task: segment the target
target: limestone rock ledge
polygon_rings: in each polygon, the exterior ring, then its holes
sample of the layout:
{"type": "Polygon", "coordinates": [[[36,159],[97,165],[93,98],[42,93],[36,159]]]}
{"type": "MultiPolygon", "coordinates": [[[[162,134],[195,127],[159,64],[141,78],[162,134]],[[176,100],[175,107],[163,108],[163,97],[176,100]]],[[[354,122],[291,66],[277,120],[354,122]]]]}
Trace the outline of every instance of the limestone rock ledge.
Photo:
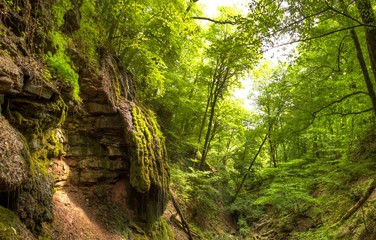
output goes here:
{"type": "MultiPolygon", "coordinates": [[[[54,188],[63,188],[72,185],[77,188],[108,189],[115,186],[124,186],[127,198],[120,201],[111,199],[111,194],[105,191],[98,193],[99,198],[126,206],[126,210],[130,210],[129,219],[141,227],[146,232],[152,229],[154,223],[158,222],[165,209],[168,198],[169,170],[163,136],[160,130],[153,112],[142,106],[137,100],[135,89],[127,86],[134,86],[132,78],[120,70],[114,57],[110,54],[102,56],[97,69],[90,69],[90,63],[81,62],[76,64],[79,75],[80,95],[82,102],[78,102],[72,98],[69,85],[62,80],[51,76],[50,72],[36,54],[31,54],[36,49],[28,49],[25,40],[16,29],[0,23],[1,36],[0,41],[0,206],[16,214],[21,221],[36,237],[46,235],[44,225],[53,222],[52,197],[54,188]]],[[[27,28],[28,22],[17,17],[15,24],[27,28]]],[[[26,7],[31,7],[34,2],[22,1],[26,7]]],[[[25,13],[24,18],[30,17],[25,13]]]]}

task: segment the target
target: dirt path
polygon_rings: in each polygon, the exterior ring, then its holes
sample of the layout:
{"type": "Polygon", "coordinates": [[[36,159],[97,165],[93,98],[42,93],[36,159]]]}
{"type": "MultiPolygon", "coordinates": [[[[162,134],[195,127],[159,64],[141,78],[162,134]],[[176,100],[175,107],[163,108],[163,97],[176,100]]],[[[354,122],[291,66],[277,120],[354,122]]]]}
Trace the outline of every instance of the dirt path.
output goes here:
{"type": "Polygon", "coordinates": [[[108,240],[108,239],[115,240],[127,239],[114,231],[116,230],[111,230],[110,221],[103,217],[106,213],[101,211],[102,208],[90,189],[82,189],[75,187],[69,187],[60,189],[55,192],[53,197],[54,209],[54,218],[53,231],[51,239],[67,239],[108,240]]]}

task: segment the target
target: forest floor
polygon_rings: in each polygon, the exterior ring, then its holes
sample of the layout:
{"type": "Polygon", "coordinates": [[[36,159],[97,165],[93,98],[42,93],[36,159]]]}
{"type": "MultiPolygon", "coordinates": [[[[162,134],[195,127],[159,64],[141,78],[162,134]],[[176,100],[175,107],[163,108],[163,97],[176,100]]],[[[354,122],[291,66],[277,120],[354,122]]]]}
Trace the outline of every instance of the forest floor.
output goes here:
{"type": "MultiPolygon", "coordinates": [[[[50,229],[53,229],[51,233],[51,239],[67,240],[76,239],[105,240],[121,240],[128,239],[138,231],[137,227],[129,220],[132,216],[132,210],[123,208],[127,205],[119,206],[119,203],[125,193],[123,186],[114,184],[106,189],[111,197],[111,201],[104,200],[100,193],[103,189],[98,190],[98,187],[86,187],[68,186],[57,188],[53,197],[54,222],[50,229]]],[[[173,219],[181,221],[171,201],[169,202],[163,216],[167,223],[170,227],[176,240],[188,240],[188,235],[177,224],[173,219]]],[[[229,227],[230,223],[227,217],[222,213],[218,213],[218,219],[215,220],[222,224],[215,225],[219,227],[209,232],[217,236],[225,234],[225,230],[230,231],[229,227]]],[[[200,232],[201,239],[213,239],[208,236],[202,236],[200,232]]],[[[192,230],[194,235],[199,234],[195,232],[193,226],[192,230]]],[[[195,223],[200,226],[200,221],[195,223]]],[[[208,224],[203,222],[203,225],[208,224]]]]}
{"type": "MultiPolygon", "coordinates": [[[[128,239],[138,231],[137,226],[130,221],[133,215],[132,210],[127,208],[125,203],[121,204],[125,196],[124,186],[120,183],[109,187],[106,189],[110,196],[111,200],[107,202],[107,196],[105,201],[100,193],[103,192],[103,188],[98,191],[98,187],[87,187],[67,186],[56,189],[53,198],[54,222],[50,229],[53,229],[51,233],[51,239],[67,240],[74,239],[107,240],[121,240],[128,239]]],[[[188,240],[187,234],[179,227],[174,222],[170,220],[172,215],[176,215],[176,211],[171,201],[167,204],[167,207],[163,217],[170,226],[176,240],[188,240]]]]}
{"type": "Polygon", "coordinates": [[[55,192],[53,197],[54,221],[52,228],[53,230],[51,239],[86,239],[105,240],[109,239],[118,240],[124,239],[121,233],[114,231],[110,226],[112,221],[108,218],[102,216],[106,214],[104,206],[97,199],[93,190],[88,188],[84,189],[72,186],[66,187],[60,189],[55,192]]]}

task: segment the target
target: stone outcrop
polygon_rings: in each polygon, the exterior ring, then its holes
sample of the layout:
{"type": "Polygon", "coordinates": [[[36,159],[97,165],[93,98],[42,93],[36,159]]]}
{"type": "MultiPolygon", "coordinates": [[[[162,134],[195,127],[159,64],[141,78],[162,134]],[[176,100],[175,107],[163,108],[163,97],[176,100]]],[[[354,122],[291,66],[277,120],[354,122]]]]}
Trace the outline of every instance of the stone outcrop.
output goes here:
{"type": "Polygon", "coordinates": [[[14,211],[30,230],[36,233],[41,231],[42,222],[48,222],[52,221],[52,189],[53,185],[50,176],[40,166],[36,164],[37,159],[32,159],[27,145],[21,136],[9,123],[3,116],[0,116],[0,179],[0,201],[2,205],[14,211]]]}
{"type": "MultiPolygon", "coordinates": [[[[127,199],[125,204],[136,213],[132,220],[139,223],[147,233],[163,214],[168,199],[169,171],[164,139],[153,113],[138,103],[132,77],[118,67],[118,62],[110,54],[102,56],[99,69],[90,69],[89,63],[81,62],[77,63],[77,70],[80,74],[79,83],[81,102],[72,99],[68,84],[59,79],[54,78],[46,66],[29,52],[33,52],[17,34],[13,29],[4,27],[0,43],[0,205],[16,213],[24,225],[36,236],[44,231],[43,226],[52,222],[53,218],[52,205],[53,187],[62,188],[72,185],[79,187],[114,186],[121,181],[125,181],[127,199]]],[[[17,20],[24,28],[28,17],[26,13],[17,20]]],[[[80,26],[75,23],[66,26],[70,32],[77,30],[80,26]]],[[[103,191],[104,198],[112,197],[103,191]]],[[[26,6],[30,7],[29,1],[25,1],[26,6]]]]}
{"type": "Polygon", "coordinates": [[[28,168],[27,164],[30,157],[27,148],[21,138],[19,133],[14,129],[13,129],[9,123],[4,117],[0,115],[0,181],[0,192],[8,192],[13,191],[19,188],[23,184],[24,184],[27,178],[28,168]]]}
{"type": "Polygon", "coordinates": [[[13,62],[12,58],[8,55],[4,55],[0,56],[0,93],[3,94],[16,94],[21,92],[23,88],[23,75],[19,67],[13,62]]]}
{"type": "MultiPolygon", "coordinates": [[[[64,159],[67,164],[66,169],[70,169],[69,183],[88,186],[100,183],[114,183],[126,175],[133,190],[129,194],[133,200],[129,203],[137,212],[140,221],[144,222],[147,226],[158,220],[165,208],[168,199],[169,171],[164,139],[152,112],[139,106],[134,102],[125,99],[125,92],[116,92],[122,83],[115,81],[122,78],[113,74],[119,74],[116,70],[116,63],[109,56],[102,61],[102,70],[99,76],[85,77],[81,82],[82,111],[78,114],[68,116],[64,128],[67,140],[64,159]]],[[[63,168],[62,162],[57,169],[61,172],[63,168]]],[[[61,186],[67,184],[60,181],[61,186]]]]}

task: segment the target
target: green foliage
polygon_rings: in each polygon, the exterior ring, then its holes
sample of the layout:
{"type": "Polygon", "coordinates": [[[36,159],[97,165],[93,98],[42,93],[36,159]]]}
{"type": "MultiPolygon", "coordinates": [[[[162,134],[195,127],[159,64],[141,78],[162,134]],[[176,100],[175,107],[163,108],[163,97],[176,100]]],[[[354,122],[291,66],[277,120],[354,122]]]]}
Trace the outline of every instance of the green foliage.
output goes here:
{"type": "Polygon", "coordinates": [[[209,172],[202,171],[198,171],[192,168],[187,172],[180,170],[179,167],[173,165],[171,168],[171,177],[173,186],[186,201],[188,201],[193,215],[199,215],[209,219],[213,219],[215,217],[215,213],[219,210],[218,205],[217,199],[220,197],[220,193],[218,189],[218,185],[220,178],[214,174],[209,172]]]}
{"type": "Polygon", "coordinates": [[[48,64],[54,71],[59,76],[65,81],[69,83],[72,87],[72,95],[75,100],[81,101],[79,94],[79,84],[78,82],[79,76],[73,68],[72,63],[70,59],[66,54],[65,50],[68,44],[65,36],[58,32],[51,32],[50,37],[52,41],[55,48],[57,49],[55,53],[48,52],[47,57],[46,55],[46,60],[48,64]]]}
{"type": "Polygon", "coordinates": [[[80,28],[73,33],[73,38],[82,56],[87,59],[89,63],[94,65],[98,64],[99,55],[98,48],[102,46],[104,41],[103,30],[98,20],[100,16],[98,11],[95,2],[88,0],[83,0],[82,5],[80,9],[80,17],[81,15],[80,24],[80,28]]]}
{"type": "Polygon", "coordinates": [[[52,12],[54,17],[54,20],[58,28],[60,28],[64,23],[64,16],[67,11],[73,8],[73,5],[70,0],[58,0],[53,4],[52,8],[52,12]]]}
{"type": "Polygon", "coordinates": [[[9,5],[9,6],[13,6],[14,2],[13,4],[13,0],[5,0],[5,3],[9,5]]]}
{"type": "Polygon", "coordinates": [[[247,220],[244,216],[245,215],[241,215],[238,219],[238,222],[237,223],[239,227],[239,234],[244,237],[249,236],[251,232],[251,230],[249,226],[249,222],[247,220]]]}
{"type": "Polygon", "coordinates": [[[329,234],[327,229],[320,229],[318,230],[309,230],[305,232],[298,232],[294,233],[291,239],[294,240],[303,240],[307,239],[328,240],[334,240],[338,239],[330,235],[329,234]]]}
{"type": "Polygon", "coordinates": [[[308,162],[298,159],[296,160],[292,160],[285,164],[281,164],[279,169],[269,169],[267,168],[262,170],[261,177],[264,175],[268,178],[268,184],[263,189],[260,197],[255,200],[254,204],[264,205],[271,205],[277,209],[280,213],[287,213],[291,212],[297,214],[302,213],[313,204],[318,203],[318,199],[311,196],[314,185],[314,177],[305,170],[304,166],[308,162]]]}

